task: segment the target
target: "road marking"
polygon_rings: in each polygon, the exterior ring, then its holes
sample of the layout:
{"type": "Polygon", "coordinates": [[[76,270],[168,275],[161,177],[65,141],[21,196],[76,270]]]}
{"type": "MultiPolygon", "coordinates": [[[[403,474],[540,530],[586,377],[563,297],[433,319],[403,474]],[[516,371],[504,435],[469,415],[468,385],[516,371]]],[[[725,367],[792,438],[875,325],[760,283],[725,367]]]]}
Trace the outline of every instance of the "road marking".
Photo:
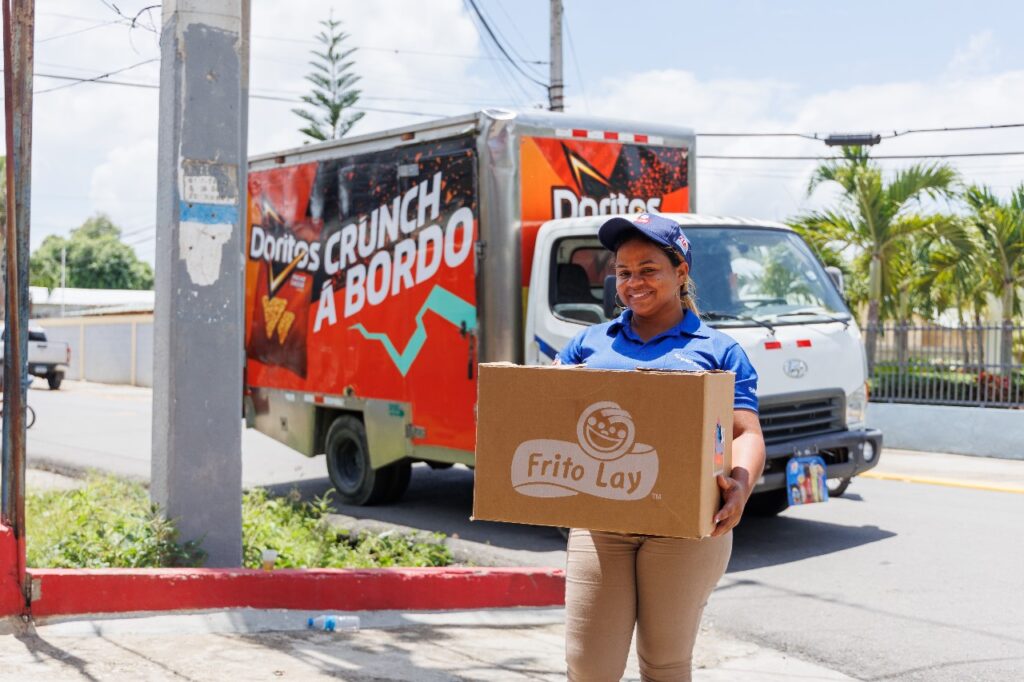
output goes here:
{"type": "Polygon", "coordinates": [[[1024,486],[1018,486],[984,482],[975,482],[917,476],[908,474],[891,474],[872,471],[868,471],[858,475],[865,478],[945,486],[988,491],[1024,494],[1024,486]]]}

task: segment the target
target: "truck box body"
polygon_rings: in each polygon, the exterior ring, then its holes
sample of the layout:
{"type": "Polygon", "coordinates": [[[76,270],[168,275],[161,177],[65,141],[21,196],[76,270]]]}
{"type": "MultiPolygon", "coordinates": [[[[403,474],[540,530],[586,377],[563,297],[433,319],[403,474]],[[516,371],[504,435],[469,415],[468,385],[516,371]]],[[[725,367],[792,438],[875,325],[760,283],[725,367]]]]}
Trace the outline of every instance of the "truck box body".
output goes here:
{"type": "Polygon", "coordinates": [[[561,114],[483,113],[256,158],[250,163],[246,287],[246,381],[253,425],[308,455],[322,451],[322,437],[332,410],[362,413],[375,467],[405,457],[470,462],[474,446],[477,361],[523,362],[523,329],[534,242],[540,226],[549,219],[645,210],[688,211],[692,204],[691,168],[694,139],[690,130],[617,121],[574,119],[561,114]]]}

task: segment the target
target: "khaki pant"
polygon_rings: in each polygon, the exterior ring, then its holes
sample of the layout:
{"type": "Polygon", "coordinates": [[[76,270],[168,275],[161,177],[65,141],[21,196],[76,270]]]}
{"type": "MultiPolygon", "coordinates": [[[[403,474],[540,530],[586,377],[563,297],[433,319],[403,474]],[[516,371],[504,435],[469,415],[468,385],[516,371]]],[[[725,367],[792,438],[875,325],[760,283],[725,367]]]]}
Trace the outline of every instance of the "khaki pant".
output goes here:
{"type": "Polygon", "coordinates": [[[569,537],[566,582],[566,654],[569,680],[582,682],[619,681],[623,675],[634,628],[637,632],[637,651],[642,679],[646,681],[690,681],[692,652],[703,609],[710,594],[725,570],[732,550],[732,532],[720,537],[691,540],[573,529],[569,537]]]}

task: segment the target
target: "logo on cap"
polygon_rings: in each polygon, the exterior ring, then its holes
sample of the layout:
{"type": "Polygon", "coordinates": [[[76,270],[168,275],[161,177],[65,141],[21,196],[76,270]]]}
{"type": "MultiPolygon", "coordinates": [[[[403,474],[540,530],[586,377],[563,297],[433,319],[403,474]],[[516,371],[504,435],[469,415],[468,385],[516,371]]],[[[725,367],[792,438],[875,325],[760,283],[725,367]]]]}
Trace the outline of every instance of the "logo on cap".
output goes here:
{"type": "Polygon", "coordinates": [[[637,224],[646,224],[650,222],[650,218],[649,214],[645,213],[641,213],[634,218],[633,222],[637,224]]]}
{"type": "Polygon", "coordinates": [[[681,234],[675,240],[676,245],[680,248],[681,252],[685,255],[689,252],[690,245],[685,235],[681,234]]]}

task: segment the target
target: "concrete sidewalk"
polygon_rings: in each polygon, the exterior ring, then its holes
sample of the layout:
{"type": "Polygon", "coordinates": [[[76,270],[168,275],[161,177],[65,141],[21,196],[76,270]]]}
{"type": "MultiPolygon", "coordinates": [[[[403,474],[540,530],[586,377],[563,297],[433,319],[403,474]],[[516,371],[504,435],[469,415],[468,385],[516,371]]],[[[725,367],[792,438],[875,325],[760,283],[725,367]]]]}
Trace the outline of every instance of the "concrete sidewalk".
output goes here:
{"type": "Polygon", "coordinates": [[[865,477],[921,483],[1013,492],[1024,492],[1024,460],[937,453],[883,448],[882,456],[877,467],[865,473],[865,477]]]}
{"type": "MultiPolygon", "coordinates": [[[[306,612],[238,610],[204,614],[54,622],[40,625],[30,632],[0,635],[0,680],[128,680],[151,679],[219,680],[235,678],[250,680],[391,680],[415,682],[459,680],[564,680],[563,609],[501,609],[497,610],[438,612],[361,612],[361,631],[328,633],[305,630],[306,612]]],[[[751,682],[765,680],[844,680],[855,679],[752,643],[729,638],[710,627],[702,630],[695,653],[695,680],[751,682]]],[[[639,680],[635,653],[630,656],[624,680],[639,680]]]]}

